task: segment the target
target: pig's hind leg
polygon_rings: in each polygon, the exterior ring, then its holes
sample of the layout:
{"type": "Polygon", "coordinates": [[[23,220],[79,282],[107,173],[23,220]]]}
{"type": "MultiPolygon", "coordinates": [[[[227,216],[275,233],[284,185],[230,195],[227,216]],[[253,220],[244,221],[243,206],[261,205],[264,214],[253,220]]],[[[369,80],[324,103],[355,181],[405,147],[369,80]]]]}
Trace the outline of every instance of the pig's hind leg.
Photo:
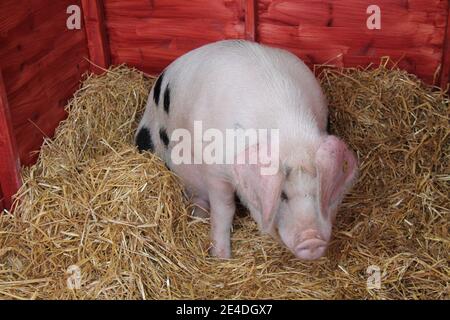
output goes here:
{"type": "Polygon", "coordinates": [[[194,204],[194,208],[192,214],[193,216],[201,218],[205,218],[209,217],[209,213],[210,207],[208,193],[204,180],[202,179],[203,175],[201,169],[198,165],[176,165],[178,166],[173,166],[173,170],[181,179],[185,188],[186,194],[190,201],[194,204]]]}

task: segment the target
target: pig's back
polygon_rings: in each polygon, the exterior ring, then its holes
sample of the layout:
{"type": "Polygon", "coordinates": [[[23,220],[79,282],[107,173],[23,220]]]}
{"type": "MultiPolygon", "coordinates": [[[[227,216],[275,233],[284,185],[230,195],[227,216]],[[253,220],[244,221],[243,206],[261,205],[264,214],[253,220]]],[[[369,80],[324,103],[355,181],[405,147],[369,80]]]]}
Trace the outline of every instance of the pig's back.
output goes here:
{"type": "Polygon", "coordinates": [[[326,102],[318,82],[305,64],[295,56],[285,51],[239,40],[226,40],[201,47],[181,57],[169,66],[166,72],[173,94],[174,126],[187,127],[195,120],[203,120],[205,126],[217,128],[233,128],[237,120],[243,128],[282,128],[291,124],[297,127],[304,122],[314,125],[323,130],[326,126],[326,102]]]}
{"type": "MultiPolygon", "coordinates": [[[[185,128],[192,132],[194,121],[202,121],[203,129],[214,128],[221,130],[238,127],[246,129],[251,128],[280,128],[280,144],[290,150],[293,143],[299,144],[299,139],[306,135],[317,136],[326,129],[327,115],[326,102],[316,78],[304,63],[292,54],[283,50],[262,46],[252,42],[236,40],[225,40],[198,48],[180,57],[167,67],[160,85],[159,104],[163,106],[167,90],[170,96],[170,104],[167,109],[160,107],[152,107],[153,99],[149,98],[149,102],[143,122],[151,122],[152,136],[161,136],[161,127],[165,130],[168,136],[177,128],[185,128]]],[[[168,161],[167,146],[161,145],[161,139],[156,138],[156,152],[168,161]]],[[[155,96],[153,87],[149,97],[155,96]]]]}

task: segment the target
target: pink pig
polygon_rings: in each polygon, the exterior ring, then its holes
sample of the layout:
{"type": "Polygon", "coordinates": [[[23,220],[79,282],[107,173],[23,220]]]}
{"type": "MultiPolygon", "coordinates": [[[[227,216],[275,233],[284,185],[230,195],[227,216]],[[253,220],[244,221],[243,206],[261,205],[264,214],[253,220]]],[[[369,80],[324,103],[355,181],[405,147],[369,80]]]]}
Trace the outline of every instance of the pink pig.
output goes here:
{"type": "MultiPolygon", "coordinates": [[[[136,133],[136,144],[140,150],[149,150],[159,155],[182,180],[188,193],[197,207],[194,214],[198,215],[209,211],[211,224],[212,254],[223,259],[231,257],[230,235],[235,208],[235,192],[247,208],[261,230],[280,240],[296,257],[306,260],[316,259],[324,255],[331,236],[332,225],[339,205],[354,181],[357,173],[357,159],[344,142],[326,132],[328,112],[326,100],[319,84],[313,74],[300,59],[286,51],[240,40],[228,40],[210,44],[192,51],[175,60],[159,77],[150,93],[145,112],[136,133]],[[177,142],[171,136],[177,128],[194,134],[194,121],[201,121],[204,130],[211,129],[224,133],[228,129],[279,129],[278,153],[275,161],[279,169],[275,174],[264,175],[261,170],[265,165],[259,161],[255,163],[177,163],[173,158],[173,152],[177,142]]],[[[273,148],[268,141],[247,145],[235,159],[273,148]]],[[[204,138],[195,137],[191,140],[198,142],[204,138]]],[[[190,153],[196,157],[193,146],[190,153]]]]}

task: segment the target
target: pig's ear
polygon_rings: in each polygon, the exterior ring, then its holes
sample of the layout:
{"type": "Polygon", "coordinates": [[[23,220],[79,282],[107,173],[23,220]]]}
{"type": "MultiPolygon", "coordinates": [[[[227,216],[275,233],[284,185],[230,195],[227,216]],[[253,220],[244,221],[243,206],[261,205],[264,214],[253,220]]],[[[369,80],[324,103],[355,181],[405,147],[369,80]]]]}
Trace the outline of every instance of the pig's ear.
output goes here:
{"type": "Polygon", "coordinates": [[[279,201],[283,176],[277,166],[261,164],[258,158],[258,152],[267,152],[266,146],[252,145],[237,155],[237,163],[233,165],[233,172],[240,191],[247,201],[256,209],[260,212],[263,231],[270,233],[273,226],[275,215],[279,201]],[[259,161],[249,162],[250,159],[258,160],[259,161]]]}
{"type": "Polygon", "coordinates": [[[341,201],[345,194],[351,186],[357,174],[357,160],[354,154],[343,141],[334,136],[327,136],[320,145],[316,155],[316,163],[319,179],[322,210],[334,210],[341,201]]]}

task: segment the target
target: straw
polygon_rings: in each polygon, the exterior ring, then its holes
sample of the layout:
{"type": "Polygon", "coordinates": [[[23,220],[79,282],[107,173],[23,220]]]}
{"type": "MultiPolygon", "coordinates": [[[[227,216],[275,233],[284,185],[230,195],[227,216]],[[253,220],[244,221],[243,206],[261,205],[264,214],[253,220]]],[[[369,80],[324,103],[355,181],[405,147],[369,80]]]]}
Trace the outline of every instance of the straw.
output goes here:
{"type": "Polygon", "coordinates": [[[257,298],[302,299],[321,299],[349,298],[366,299],[448,299],[450,274],[449,258],[450,154],[449,99],[442,91],[424,85],[415,77],[384,64],[374,70],[326,68],[320,76],[330,103],[332,131],[344,139],[357,153],[360,160],[360,177],[352,192],[346,197],[337,217],[331,244],[325,257],[313,262],[301,262],[269,237],[260,235],[249,215],[236,216],[232,238],[233,259],[219,260],[209,256],[209,221],[190,217],[192,207],[184,197],[179,180],[165,166],[159,158],[149,153],[139,154],[133,144],[133,136],[153,81],[138,71],[124,66],[114,67],[101,76],[88,76],[67,107],[69,116],[57,129],[54,139],[45,141],[36,164],[23,170],[23,187],[19,190],[14,215],[6,213],[0,217],[0,297],[6,299],[253,299],[257,298]],[[377,270],[380,270],[380,286],[377,290],[377,270]]]}

